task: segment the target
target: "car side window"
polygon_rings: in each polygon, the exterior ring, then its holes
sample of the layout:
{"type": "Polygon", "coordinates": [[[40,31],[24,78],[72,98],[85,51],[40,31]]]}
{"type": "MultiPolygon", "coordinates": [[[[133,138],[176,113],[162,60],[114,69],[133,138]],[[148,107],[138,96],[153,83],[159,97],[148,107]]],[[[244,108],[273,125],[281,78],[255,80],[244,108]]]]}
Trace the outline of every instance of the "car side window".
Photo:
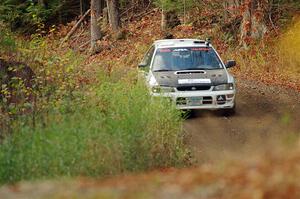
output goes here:
{"type": "Polygon", "coordinates": [[[151,63],[152,58],[155,50],[155,48],[153,45],[148,51],[144,57],[143,62],[146,66],[147,67],[149,67],[151,63]]]}

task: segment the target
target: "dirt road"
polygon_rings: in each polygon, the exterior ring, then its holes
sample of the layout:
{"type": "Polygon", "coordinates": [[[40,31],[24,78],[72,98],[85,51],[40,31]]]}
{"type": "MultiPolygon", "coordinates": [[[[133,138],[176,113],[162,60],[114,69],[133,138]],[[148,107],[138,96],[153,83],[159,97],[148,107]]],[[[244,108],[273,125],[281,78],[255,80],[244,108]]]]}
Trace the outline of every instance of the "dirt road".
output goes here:
{"type": "Polygon", "coordinates": [[[237,108],[237,112],[234,116],[224,117],[220,112],[204,111],[197,111],[184,123],[184,128],[188,135],[197,161],[200,163],[213,161],[225,156],[244,156],[245,154],[254,153],[260,150],[270,150],[273,146],[279,142],[291,142],[295,136],[300,133],[300,94],[292,90],[271,86],[253,81],[242,80],[238,80],[237,108]]]}

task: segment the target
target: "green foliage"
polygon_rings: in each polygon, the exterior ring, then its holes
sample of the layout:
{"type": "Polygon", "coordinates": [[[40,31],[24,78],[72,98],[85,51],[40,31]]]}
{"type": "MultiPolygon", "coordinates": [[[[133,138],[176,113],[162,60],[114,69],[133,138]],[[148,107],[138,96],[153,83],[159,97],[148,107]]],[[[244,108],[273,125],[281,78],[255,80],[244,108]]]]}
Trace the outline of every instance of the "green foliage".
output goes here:
{"type": "Polygon", "coordinates": [[[10,83],[0,88],[1,101],[6,103],[0,103],[0,111],[5,110],[0,119],[1,135],[5,137],[0,146],[0,184],[22,180],[78,176],[94,176],[99,177],[117,174],[129,171],[139,171],[163,167],[183,166],[188,163],[187,150],[183,142],[180,114],[168,100],[151,98],[147,89],[142,82],[136,82],[136,71],[129,72],[123,68],[108,72],[102,71],[98,65],[86,66],[83,61],[83,57],[72,51],[57,48],[58,44],[53,41],[49,42],[38,35],[34,35],[29,43],[15,38],[15,51],[12,57],[18,57],[18,62],[26,62],[35,73],[35,80],[33,85],[29,87],[24,87],[24,78],[10,78],[10,83]],[[10,103],[9,96],[18,96],[18,103],[10,103]],[[7,124],[7,128],[1,128],[4,120],[7,124]],[[90,72],[88,68],[98,69],[90,72]]]}
{"type": "MultiPolygon", "coordinates": [[[[6,52],[6,53],[9,52],[14,51],[16,47],[15,39],[11,36],[11,34],[4,29],[3,25],[0,24],[0,53],[2,54],[6,52]]],[[[1,54],[0,56],[1,58],[1,54]]]]}
{"type": "Polygon", "coordinates": [[[0,20],[4,21],[6,23],[10,26],[12,30],[15,30],[21,27],[25,28],[27,32],[28,31],[32,31],[31,29],[46,20],[49,13],[49,10],[44,9],[39,5],[32,2],[34,1],[12,0],[1,0],[0,3],[1,3],[0,10],[0,20]]]}
{"type": "Polygon", "coordinates": [[[180,118],[178,113],[167,101],[160,99],[152,99],[143,84],[133,84],[131,80],[127,78],[113,83],[108,79],[100,85],[95,86],[89,94],[84,96],[80,95],[71,101],[63,100],[60,106],[53,107],[48,113],[48,122],[46,127],[39,125],[35,128],[31,128],[19,119],[12,135],[6,138],[0,147],[0,182],[4,183],[30,179],[52,178],[62,176],[96,176],[111,175],[128,171],[137,171],[161,167],[184,166],[186,151],[180,133],[180,118]]]}
{"type": "MultiPolygon", "coordinates": [[[[34,33],[40,27],[45,25],[48,27],[54,24],[66,22],[70,19],[72,19],[80,13],[79,5],[79,1],[71,0],[66,1],[52,0],[46,0],[44,5],[38,3],[38,1],[30,0],[0,0],[0,21],[4,21],[13,30],[20,30],[27,33],[34,33]]],[[[85,4],[87,4],[86,1],[88,0],[84,0],[85,4]]]]}

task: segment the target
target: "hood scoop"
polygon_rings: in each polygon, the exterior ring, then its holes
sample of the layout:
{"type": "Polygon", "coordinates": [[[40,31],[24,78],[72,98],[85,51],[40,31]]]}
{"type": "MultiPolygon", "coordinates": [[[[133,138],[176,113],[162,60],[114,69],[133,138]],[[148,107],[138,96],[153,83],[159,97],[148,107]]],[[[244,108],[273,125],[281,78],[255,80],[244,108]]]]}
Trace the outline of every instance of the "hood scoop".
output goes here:
{"type": "Polygon", "coordinates": [[[176,71],[175,73],[176,75],[185,74],[206,74],[206,72],[202,70],[184,70],[180,71],[176,71]]]}

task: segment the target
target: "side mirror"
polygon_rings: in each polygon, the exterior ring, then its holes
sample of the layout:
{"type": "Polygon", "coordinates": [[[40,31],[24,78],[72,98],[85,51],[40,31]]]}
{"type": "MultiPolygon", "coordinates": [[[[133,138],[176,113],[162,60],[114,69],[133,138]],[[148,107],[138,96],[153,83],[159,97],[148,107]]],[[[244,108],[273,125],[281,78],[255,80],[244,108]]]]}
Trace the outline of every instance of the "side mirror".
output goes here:
{"type": "Polygon", "coordinates": [[[226,64],[225,63],[226,68],[230,68],[236,66],[236,61],[234,60],[228,60],[226,64]]]}
{"type": "Polygon", "coordinates": [[[143,62],[142,62],[138,64],[138,68],[143,68],[147,67],[147,64],[143,62]]]}

